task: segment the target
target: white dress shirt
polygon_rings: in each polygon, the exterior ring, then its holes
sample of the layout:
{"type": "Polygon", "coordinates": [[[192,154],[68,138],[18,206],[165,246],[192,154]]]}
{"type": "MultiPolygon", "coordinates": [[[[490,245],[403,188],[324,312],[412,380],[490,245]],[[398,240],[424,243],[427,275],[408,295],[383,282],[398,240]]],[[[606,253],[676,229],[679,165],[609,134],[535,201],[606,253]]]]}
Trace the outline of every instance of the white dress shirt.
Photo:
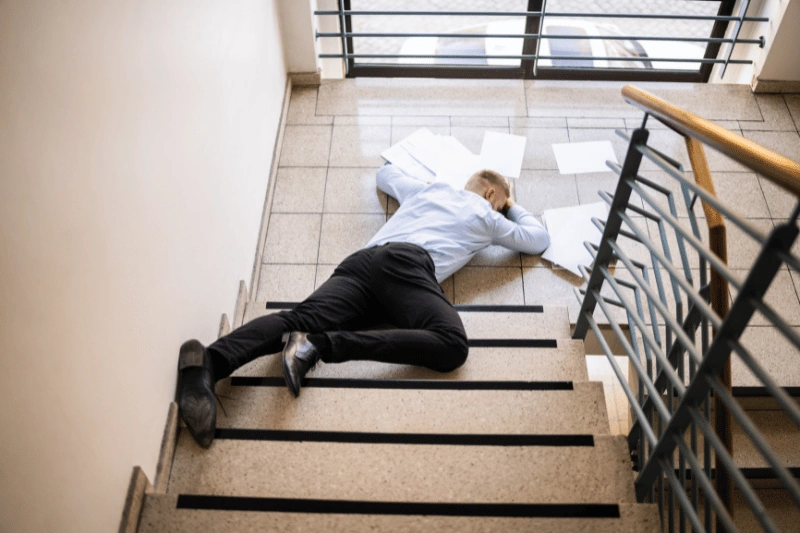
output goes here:
{"type": "Polygon", "coordinates": [[[457,190],[446,184],[438,182],[428,185],[419,180],[406,175],[393,165],[386,165],[377,170],[377,188],[398,200],[400,208],[367,244],[366,248],[394,242],[410,243],[420,246],[430,254],[434,262],[437,280],[441,282],[462,267],[481,249],[494,244],[529,254],[540,254],[550,245],[550,239],[546,230],[532,215],[519,205],[515,205],[508,210],[507,218],[494,210],[486,199],[470,191],[457,190]]]}

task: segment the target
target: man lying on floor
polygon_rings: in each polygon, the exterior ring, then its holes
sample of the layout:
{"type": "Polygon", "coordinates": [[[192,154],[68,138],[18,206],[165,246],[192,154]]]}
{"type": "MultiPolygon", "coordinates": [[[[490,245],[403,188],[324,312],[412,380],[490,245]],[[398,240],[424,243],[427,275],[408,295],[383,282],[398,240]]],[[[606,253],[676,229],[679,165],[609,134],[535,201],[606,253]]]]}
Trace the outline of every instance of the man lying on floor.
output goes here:
{"type": "Polygon", "coordinates": [[[188,429],[200,445],[209,446],[213,440],[216,421],[215,383],[257,357],[281,351],[285,380],[294,397],[298,396],[304,375],[320,360],[330,364],[358,359],[421,366],[443,372],[453,371],[464,363],[468,354],[467,337],[459,315],[444,294],[439,283],[465,265],[477,252],[493,244],[529,254],[541,254],[549,245],[548,231],[529,213],[512,201],[508,182],[501,175],[485,169],[470,177],[463,191],[442,183],[426,184],[401,172],[397,167],[387,164],[377,172],[377,187],[400,202],[400,208],[364,248],[347,257],[324,284],[294,309],[256,318],[205,348],[197,339],[182,344],[179,357],[179,408],[188,429]],[[391,323],[395,329],[368,330],[373,325],[391,323]]]}

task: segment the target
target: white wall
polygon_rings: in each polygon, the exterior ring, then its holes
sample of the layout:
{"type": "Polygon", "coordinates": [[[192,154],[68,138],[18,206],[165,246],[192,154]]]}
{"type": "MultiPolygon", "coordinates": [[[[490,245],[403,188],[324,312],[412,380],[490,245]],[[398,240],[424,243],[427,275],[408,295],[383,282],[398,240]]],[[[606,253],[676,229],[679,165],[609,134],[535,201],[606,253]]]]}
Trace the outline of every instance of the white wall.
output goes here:
{"type": "Polygon", "coordinates": [[[757,65],[756,76],[761,80],[792,81],[800,81],[800,0],[781,0],[781,18],[777,31],[773,31],[771,36],[771,45],[768,49],[762,61],[757,65]]]}
{"type": "Polygon", "coordinates": [[[152,481],[168,405],[174,392],[178,346],[189,337],[213,341],[221,312],[232,312],[238,280],[250,278],[286,77],[275,0],[73,0],[67,3],[42,0],[1,0],[0,5],[0,532],[116,532],[132,467],[141,464],[152,481]]]}
{"type": "Polygon", "coordinates": [[[280,7],[279,7],[281,26],[284,36],[286,65],[289,72],[306,73],[317,71],[317,55],[313,11],[315,7],[312,0],[280,0],[280,7]]]}

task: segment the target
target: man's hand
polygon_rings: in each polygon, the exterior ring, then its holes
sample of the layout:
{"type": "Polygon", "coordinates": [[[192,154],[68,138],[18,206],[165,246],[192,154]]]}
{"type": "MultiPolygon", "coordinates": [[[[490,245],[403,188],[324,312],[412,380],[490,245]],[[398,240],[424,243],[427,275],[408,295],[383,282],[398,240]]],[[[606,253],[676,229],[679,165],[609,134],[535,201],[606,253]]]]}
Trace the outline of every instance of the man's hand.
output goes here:
{"type": "Polygon", "coordinates": [[[509,209],[515,205],[515,203],[511,198],[507,198],[506,202],[501,211],[502,214],[507,217],[509,209]]]}

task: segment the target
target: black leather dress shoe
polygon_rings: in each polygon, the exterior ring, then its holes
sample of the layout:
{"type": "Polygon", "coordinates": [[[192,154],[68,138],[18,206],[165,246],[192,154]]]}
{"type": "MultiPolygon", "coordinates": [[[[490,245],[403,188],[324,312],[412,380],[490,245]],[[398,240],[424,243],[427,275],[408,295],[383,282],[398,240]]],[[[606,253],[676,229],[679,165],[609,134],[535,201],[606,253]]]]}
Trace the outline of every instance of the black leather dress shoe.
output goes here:
{"type": "Polygon", "coordinates": [[[286,343],[282,353],[282,357],[285,380],[289,389],[295,397],[298,397],[302,381],[309,370],[314,367],[319,360],[320,356],[319,350],[308,340],[308,333],[293,332],[284,334],[283,339],[286,343]]]}
{"type": "Polygon", "coordinates": [[[215,382],[211,360],[204,346],[198,340],[191,340],[184,343],[180,349],[178,374],[179,373],[178,403],[180,412],[190,432],[199,445],[207,448],[213,442],[216,423],[216,404],[214,392],[214,386],[215,382]]]}

